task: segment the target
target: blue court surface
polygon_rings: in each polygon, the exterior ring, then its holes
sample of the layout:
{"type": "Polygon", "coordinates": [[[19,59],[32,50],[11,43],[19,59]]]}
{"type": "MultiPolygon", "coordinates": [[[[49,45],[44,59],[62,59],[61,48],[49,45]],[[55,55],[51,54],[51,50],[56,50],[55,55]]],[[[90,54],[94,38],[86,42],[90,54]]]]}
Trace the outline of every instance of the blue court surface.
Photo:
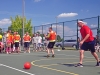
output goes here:
{"type": "MultiPolygon", "coordinates": [[[[83,63],[84,67],[74,67],[74,64],[78,63],[79,59],[79,52],[77,51],[55,51],[55,56],[56,56],[55,58],[49,57],[51,58],[46,58],[46,52],[31,52],[30,54],[28,53],[12,54],[0,54],[0,75],[100,75],[100,67],[95,67],[96,63],[95,59],[92,56],[90,52],[85,52],[85,56],[84,61],[83,63]],[[31,62],[32,66],[31,69],[27,70],[26,71],[23,67],[23,64],[26,62],[31,62]]],[[[98,52],[98,54],[100,58],[100,54],[98,52]]]]}

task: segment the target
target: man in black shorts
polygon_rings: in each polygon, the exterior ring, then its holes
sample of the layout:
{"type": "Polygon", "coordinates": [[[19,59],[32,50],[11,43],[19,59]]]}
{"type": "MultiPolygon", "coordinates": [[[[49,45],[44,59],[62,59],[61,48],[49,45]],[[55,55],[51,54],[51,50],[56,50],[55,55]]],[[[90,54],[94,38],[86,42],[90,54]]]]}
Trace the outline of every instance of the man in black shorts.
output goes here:
{"type": "Polygon", "coordinates": [[[81,47],[80,52],[80,62],[76,65],[74,66],[77,67],[83,67],[82,62],[83,64],[84,52],[85,51],[89,49],[90,50],[92,55],[93,55],[97,62],[96,66],[99,66],[100,60],[99,62],[99,58],[96,52],[95,51],[95,43],[92,31],[86,24],[86,23],[82,21],[78,21],[78,25],[81,29],[80,30],[81,36],[82,38],[80,42],[80,49],[81,47]]]}
{"type": "Polygon", "coordinates": [[[49,41],[49,43],[47,47],[47,53],[48,53],[47,57],[50,57],[50,50],[52,53],[52,57],[56,57],[54,56],[54,52],[53,48],[55,44],[56,40],[56,31],[55,33],[52,29],[52,27],[49,28],[49,32],[48,36],[44,35],[46,39],[47,38],[49,41]]]}
{"type": "Polygon", "coordinates": [[[20,36],[17,31],[15,36],[14,34],[14,37],[15,49],[18,54],[20,52],[19,45],[21,38],[20,40],[20,36]]]}

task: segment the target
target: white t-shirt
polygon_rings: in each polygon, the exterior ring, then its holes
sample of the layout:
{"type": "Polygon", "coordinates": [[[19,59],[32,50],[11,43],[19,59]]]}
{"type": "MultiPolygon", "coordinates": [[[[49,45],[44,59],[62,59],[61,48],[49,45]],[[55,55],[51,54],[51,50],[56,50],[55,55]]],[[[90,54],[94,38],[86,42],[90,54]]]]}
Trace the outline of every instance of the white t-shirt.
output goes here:
{"type": "Polygon", "coordinates": [[[37,36],[36,38],[38,43],[42,43],[42,37],[41,36],[37,36]]]}
{"type": "Polygon", "coordinates": [[[33,43],[37,43],[37,37],[33,37],[33,43]]]}

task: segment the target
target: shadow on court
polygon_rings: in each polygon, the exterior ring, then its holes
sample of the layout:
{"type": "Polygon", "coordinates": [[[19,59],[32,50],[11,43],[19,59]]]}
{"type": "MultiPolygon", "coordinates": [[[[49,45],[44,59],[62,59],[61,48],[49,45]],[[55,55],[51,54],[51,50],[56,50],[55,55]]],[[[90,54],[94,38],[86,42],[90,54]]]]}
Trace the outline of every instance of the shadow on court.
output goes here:
{"type": "Polygon", "coordinates": [[[76,65],[74,64],[59,64],[62,65],[69,67],[74,67],[76,65]]]}

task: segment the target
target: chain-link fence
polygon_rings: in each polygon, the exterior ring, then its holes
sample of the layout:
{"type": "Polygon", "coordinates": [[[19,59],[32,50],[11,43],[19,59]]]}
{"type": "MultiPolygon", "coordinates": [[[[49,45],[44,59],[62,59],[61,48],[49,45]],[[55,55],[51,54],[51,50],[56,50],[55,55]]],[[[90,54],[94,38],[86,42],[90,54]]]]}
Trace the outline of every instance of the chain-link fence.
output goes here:
{"type": "Polygon", "coordinates": [[[62,45],[59,46],[63,47],[70,46],[75,47],[77,45],[78,41],[78,37],[80,37],[81,39],[81,37],[78,26],[77,27],[77,22],[78,20],[82,20],[86,22],[88,26],[92,29],[94,37],[97,35],[99,36],[100,35],[100,31],[99,27],[100,23],[98,22],[100,22],[99,17],[100,19],[100,16],[96,16],[98,17],[94,17],[82,19],[78,19],[76,20],[63,22],[50,24],[46,25],[36,26],[34,28],[34,33],[39,32],[41,34],[43,34],[48,32],[48,28],[51,27],[52,27],[55,32],[57,33],[57,37],[59,37],[57,40],[57,42],[62,42],[62,45]],[[75,39],[77,43],[74,43],[75,39]],[[69,41],[70,41],[70,43],[65,43],[69,41]]]}

